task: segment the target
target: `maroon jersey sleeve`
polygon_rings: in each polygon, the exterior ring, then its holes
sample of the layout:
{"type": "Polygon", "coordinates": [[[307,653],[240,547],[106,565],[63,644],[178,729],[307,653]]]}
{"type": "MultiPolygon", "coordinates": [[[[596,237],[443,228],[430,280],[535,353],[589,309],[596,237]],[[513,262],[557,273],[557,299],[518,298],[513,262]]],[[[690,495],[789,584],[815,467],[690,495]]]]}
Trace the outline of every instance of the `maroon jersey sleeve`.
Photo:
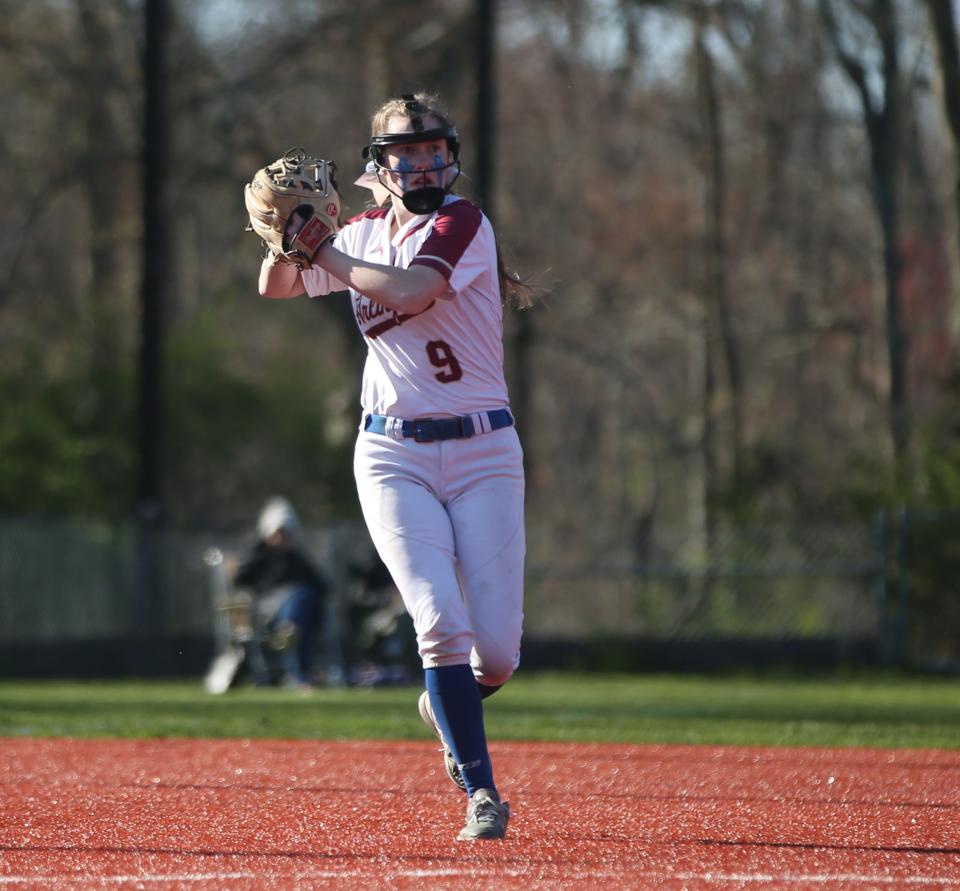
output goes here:
{"type": "Polygon", "coordinates": [[[433,229],[410,264],[427,266],[439,272],[449,281],[455,269],[480,228],[483,217],[481,211],[474,205],[466,201],[458,201],[444,206],[438,211],[433,229]]]}

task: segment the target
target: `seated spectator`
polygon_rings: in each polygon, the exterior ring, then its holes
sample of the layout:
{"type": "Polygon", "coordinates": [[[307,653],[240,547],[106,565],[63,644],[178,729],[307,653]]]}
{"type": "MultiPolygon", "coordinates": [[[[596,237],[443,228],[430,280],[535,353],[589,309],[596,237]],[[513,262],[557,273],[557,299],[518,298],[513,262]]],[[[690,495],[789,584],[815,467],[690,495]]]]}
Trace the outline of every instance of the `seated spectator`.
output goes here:
{"type": "MultiPolygon", "coordinates": [[[[320,570],[306,553],[299,542],[300,524],[293,506],[285,498],[277,497],[267,502],[260,514],[257,524],[258,540],[250,552],[242,558],[233,579],[234,587],[250,589],[253,594],[256,621],[271,647],[279,653],[282,665],[284,685],[307,691],[313,688],[313,667],[322,600],[328,594],[329,584],[320,570]]],[[[268,686],[272,681],[262,652],[250,653],[255,683],[268,686]]]]}

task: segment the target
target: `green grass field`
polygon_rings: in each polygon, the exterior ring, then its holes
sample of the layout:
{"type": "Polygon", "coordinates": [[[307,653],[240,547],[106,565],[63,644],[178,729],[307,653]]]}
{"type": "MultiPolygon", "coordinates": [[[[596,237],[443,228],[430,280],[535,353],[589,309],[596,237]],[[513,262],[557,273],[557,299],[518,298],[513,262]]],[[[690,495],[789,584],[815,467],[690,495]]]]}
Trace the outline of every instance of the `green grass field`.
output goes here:
{"type": "MultiPolygon", "coordinates": [[[[486,705],[488,736],[493,740],[592,741],[643,743],[960,748],[960,678],[905,677],[897,674],[859,674],[841,677],[753,676],[594,675],[548,673],[519,675],[486,705]]],[[[218,697],[205,694],[198,682],[0,682],[0,736],[305,738],[310,739],[427,739],[416,710],[417,688],[321,689],[307,696],[287,691],[240,688],[218,697]]]]}

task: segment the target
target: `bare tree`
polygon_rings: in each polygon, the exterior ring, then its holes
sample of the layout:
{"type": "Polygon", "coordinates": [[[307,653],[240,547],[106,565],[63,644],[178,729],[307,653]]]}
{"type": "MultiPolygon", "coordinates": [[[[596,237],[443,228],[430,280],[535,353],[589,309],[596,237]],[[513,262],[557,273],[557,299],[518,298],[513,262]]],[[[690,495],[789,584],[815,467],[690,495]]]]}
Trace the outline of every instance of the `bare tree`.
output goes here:
{"type": "Polygon", "coordinates": [[[956,214],[954,229],[958,242],[958,256],[960,256],[960,47],[958,47],[958,31],[960,23],[955,20],[951,0],[925,0],[937,44],[941,76],[943,101],[945,115],[953,140],[955,165],[952,192],[956,214]]]}
{"type": "Polygon", "coordinates": [[[860,23],[866,23],[872,31],[880,57],[879,67],[872,71],[866,59],[868,48],[851,44],[831,0],[819,0],[825,27],[841,66],[856,90],[860,99],[870,151],[874,201],[882,234],[887,348],[889,375],[888,421],[895,467],[898,474],[904,471],[910,443],[910,408],[908,402],[907,371],[908,340],[902,319],[900,284],[902,263],[898,241],[900,222],[900,203],[898,194],[900,98],[900,67],[897,23],[893,0],[871,0],[851,5],[847,12],[860,23]],[[879,78],[881,95],[877,96],[871,85],[871,77],[879,78]]]}
{"type": "Polygon", "coordinates": [[[729,450],[734,488],[740,483],[742,475],[741,459],[743,438],[743,379],[739,349],[729,297],[729,257],[727,247],[727,181],[725,136],[723,130],[723,109],[714,61],[707,43],[707,32],[710,26],[710,15],[708,6],[697,5],[693,12],[695,23],[695,64],[700,123],[702,134],[705,223],[704,253],[706,270],[704,292],[707,309],[705,379],[705,419],[704,447],[709,477],[708,489],[715,493],[720,474],[716,437],[716,421],[718,406],[724,403],[729,406],[729,450]],[[722,399],[718,391],[717,362],[722,364],[730,398],[722,399]],[[713,344],[720,343],[720,356],[715,355],[713,344]]]}

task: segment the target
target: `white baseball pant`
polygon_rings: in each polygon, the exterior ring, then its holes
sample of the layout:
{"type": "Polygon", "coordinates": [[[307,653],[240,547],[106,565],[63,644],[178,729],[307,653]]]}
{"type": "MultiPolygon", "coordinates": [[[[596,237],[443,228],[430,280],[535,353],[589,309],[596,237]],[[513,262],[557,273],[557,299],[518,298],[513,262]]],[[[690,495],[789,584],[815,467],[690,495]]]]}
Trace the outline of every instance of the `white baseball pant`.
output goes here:
{"type": "Polygon", "coordinates": [[[361,507],[374,545],[393,577],[414,624],[424,668],[470,663],[477,681],[494,687],[507,681],[518,666],[523,616],[524,536],[524,483],[521,446],[515,429],[510,427],[473,437],[425,443],[361,431],[355,449],[354,468],[361,507]]]}

